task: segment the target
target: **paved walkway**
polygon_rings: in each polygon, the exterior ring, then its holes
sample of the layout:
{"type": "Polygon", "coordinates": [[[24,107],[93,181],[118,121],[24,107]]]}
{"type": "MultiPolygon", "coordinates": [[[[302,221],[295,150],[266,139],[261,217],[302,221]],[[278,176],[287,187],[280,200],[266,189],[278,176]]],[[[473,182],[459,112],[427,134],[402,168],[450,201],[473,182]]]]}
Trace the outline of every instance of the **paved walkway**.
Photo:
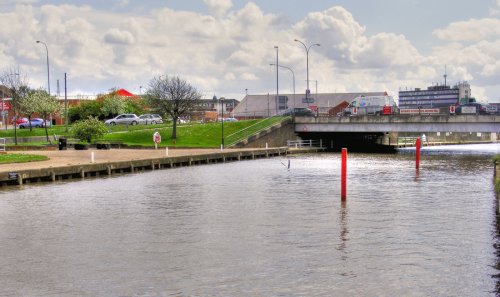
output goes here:
{"type": "MultiPolygon", "coordinates": [[[[92,151],[94,154],[94,163],[103,163],[136,160],[160,158],[167,157],[167,152],[165,148],[156,150],[152,149],[121,149],[99,150],[95,149],[83,150],[74,150],[72,149],[60,151],[10,151],[7,153],[13,153],[43,155],[49,157],[49,160],[44,161],[10,164],[0,164],[0,172],[9,172],[19,170],[28,170],[75,165],[86,164],[91,163],[91,159],[92,151]]],[[[195,155],[214,153],[220,153],[221,149],[168,149],[168,157],[195,155]]],[[[225,149],[224,152],[252,150],[260,150],[253,148],[251,149],[225,149]]]]}

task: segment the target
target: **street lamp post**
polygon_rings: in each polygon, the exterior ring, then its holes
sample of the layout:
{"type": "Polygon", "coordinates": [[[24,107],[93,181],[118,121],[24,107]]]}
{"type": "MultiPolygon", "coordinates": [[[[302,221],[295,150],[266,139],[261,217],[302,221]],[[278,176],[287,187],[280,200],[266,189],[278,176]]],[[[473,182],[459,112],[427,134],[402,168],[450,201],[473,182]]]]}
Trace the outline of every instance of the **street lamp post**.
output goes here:
{"type": "Polygon", "coordinates": [[[318,43],[312,44],[308,46],[303,42],[297,39],[293,40],[300,43],[304,46],[304,47],[306,51],[306,72],[307,80],[306,99],[308,107],[309,105],[309,92],[310,94],[309,85],[309,78],[308,57],[309,51],[312,46],[320,46],[320,44],[318,43]]]}
{"type": "MultiPolygon", "coordinates": [[[[294,71],[290,68],[286,66],[280,65],[277,66],[280,67],[290,70],[288,71],[291,71],[293,80],[293,106],[295,110],[295,93],[296,95],[295,88],[295,78],[294,71]]],[[[273,63],[269,64],[272,66],[275,66],[275,64],[273,63]]]]}
{"type": "Polygon", "coordinates": [[[68,132],[68,109],[67,92],[67,75],[68,74],[64,73],[64,91],[65,115],[65,131],[68,132]]]}
{"type": "Polygon", "coordinates": [[[245,100],[246,98],[245,103],[245,118],[249,117],[248,116],[248,108],[247,110],[248,102],[248,90],[246,87],[245,90],[246,93],[245,100]]]}
{"type": "Polygon", "coordinates": [[[48,89],[48,93],[50,96],[50,78],[49,61],[49,55],[48,48],[45,42],[37,40],[36,43],[40,43],[44,45],[46,50],[46,55],[47,67],[47,71],[48,89]]]}
{"type": "Polygon", "coordinates": [[[221,135],[221,149],[224,149],[224,99],[226,98],[222,97],[220,98],[221,104],[221,126],[222,130],[221,135]]]}
{"type": "Polygon", "coordinates": [[[275,102],[276,106],[275,111],[276,109],[276,114],[278,113],[279,97],[279,71],[278,67],[279,63],[278,58],[278,46],[273,47],[276,49],[276,97],[275,102]]]}

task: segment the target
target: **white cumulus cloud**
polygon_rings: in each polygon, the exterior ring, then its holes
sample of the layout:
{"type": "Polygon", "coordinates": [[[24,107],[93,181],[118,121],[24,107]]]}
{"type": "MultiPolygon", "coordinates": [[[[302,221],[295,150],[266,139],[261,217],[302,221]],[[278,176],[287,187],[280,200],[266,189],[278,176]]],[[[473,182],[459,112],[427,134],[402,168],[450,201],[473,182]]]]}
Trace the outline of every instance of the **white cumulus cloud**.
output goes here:
{"type": "Polygon", "coordinates": [[[224,15],[232,6],[233,5],[231,0],[203,0],[204,2],[207,6],[211,14],[216,15],[214,16],[220,17],[224,15]]]}
{"type": "Polygon", "coordinates": [[[466,21],[456,22],[449,24],[446,28],[434,30],[433,34],[439,38],[448,41],[478,41],[486,39],[498,39],[500,36],[500,19],[494,18],[486,18],[484,19],[473,19],[466,21]]]}
{"type": "Polygon", "coordinates": [[[128,45],[132,44],[136,41],[135,40],[133,36],[130,32],[114,28],[107,31],[104,36],[104,40],[109,43],[116,44],[123,44],[128,45]]]}
{"type": "MultiPolygon", "coordinates": [[[[275,45],[279,47],[279,63],[294,70],[297,94],[304,92],[306,85],[306,55],[304,47],[293,39],[298,39],[309,45],[318,43],[322,45],[311,47],[309,54],[309,66],[310,88],[314,93],[317,81],[318,92],[388,91],[395,95],[400,87],[425,87],[442,79],[444,64],[449,68],[449,81],[469,80],[474,91],[476,87],[486,96],[493,98],[499,93],[500,69],[500,55],[499,20],[493,17],[455,22],[433,32],[440,45],[420,52],[408,37],[400,33],[386,32],[367,33],[366,25],[345,8],[337,6],[321,11],[313,12],[292,24],[282,16],[264,12],[255,2],[249,2],[235,10],[231,1],[204,0],[209,9],[209,14],[164,7],[138,14],[100,10],[88,5],[15,5],[9,10],[0,10],[0,27],[9,29],[0,31],[0,61],[5,65],[20,65],[28,74],[35,87],[46,85],[45,50],[34,42],[40,39],[47,43],[50,52],[51,78],[61,78],[66,71],[69,75],[70,91],[83,90],[91,93],[104,92],[113,87],[123,87],[137,93],[139,86],[146,86],[152,77],[160,75],[178,75],[188,80],[207,94],[242,99],[246,88],[251,94],[264,94],[275,90],[276,69],[268,64],[277,62],[275,45]]],[[[292,75],[288,70],[280,68],[280,92],[293,92],[292,75]]]]}

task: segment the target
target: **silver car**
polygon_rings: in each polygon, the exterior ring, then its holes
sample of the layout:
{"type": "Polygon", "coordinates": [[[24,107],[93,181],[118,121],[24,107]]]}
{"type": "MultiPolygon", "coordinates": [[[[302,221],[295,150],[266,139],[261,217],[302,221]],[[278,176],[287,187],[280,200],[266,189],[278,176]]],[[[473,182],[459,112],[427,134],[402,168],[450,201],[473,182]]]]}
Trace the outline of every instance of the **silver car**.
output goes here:
{"type": "Polygon", "coordinates": [[[163,122],[163,120],[161,116],[157,114],[146,114],[139,116],[139,123],[148,125],[149,124],[162,124],[163,122]]]}
{"type": "Polygon", "coordinates": [[[116,118],[106,120],[105,123],[107,125],[114,125],[118,124],[131,125],[135,125],[139,124],[140,120],[138,116],[134,114],[122,114],[115,117],[116,118]]]}

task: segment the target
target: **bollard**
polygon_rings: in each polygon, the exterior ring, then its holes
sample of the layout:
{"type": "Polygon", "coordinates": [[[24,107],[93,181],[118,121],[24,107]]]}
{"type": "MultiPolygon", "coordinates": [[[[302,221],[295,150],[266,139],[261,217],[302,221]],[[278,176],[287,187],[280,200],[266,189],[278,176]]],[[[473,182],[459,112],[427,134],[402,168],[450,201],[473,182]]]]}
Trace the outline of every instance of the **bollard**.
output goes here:
{"type": "Polygon", "coordinates": [[[346,185],[347,161],[347,148],[342,148],[342,155],[341,174],[341,201],[345,202],[346,200],[346,185]]]}
{"type": "Polygon", "coordinates": [[[94,156],[94,152],[91,152],[91,163],[94,163],[94,159],[95,161],[94,156]]]}
{"type": "Polygon", "coordinates": [[[419,169],[420,158],[420,154],[421,142],[420,138],[417,138],[416,141],[416,169],[419,169]]]}
{"type": "Polygon", "coordinates": [[[220,149],[222,152],[224,149],[224,147],[222,143],[220,149]]]}
{"type": "Polygon", "coordinates": [[[158,148],[158,145],[155,141],[155,150],[159,149],[158,148]]]}
{"type": "Polygon", "coordinates": [[[169,151],[167,146],[165,149],[166,156],[168,157],[169,155],[169,151]]]}
{"type": "Polygon", "coordinates": [[[266,141],[265,147],[267,151],[268,148],[268,143],[266,141]]]}

